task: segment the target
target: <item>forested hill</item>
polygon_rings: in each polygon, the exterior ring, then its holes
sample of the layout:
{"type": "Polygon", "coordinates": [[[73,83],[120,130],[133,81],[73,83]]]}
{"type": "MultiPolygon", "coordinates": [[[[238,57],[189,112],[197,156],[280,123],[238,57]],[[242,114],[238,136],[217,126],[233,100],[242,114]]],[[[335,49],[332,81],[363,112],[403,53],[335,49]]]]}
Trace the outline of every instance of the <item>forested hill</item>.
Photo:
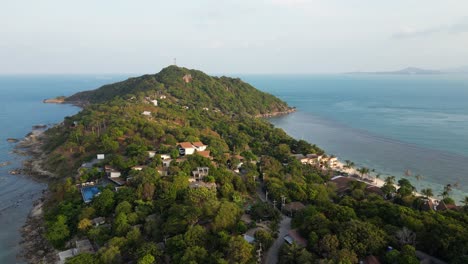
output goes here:
{"type": "Polygon", "coordinates": [[[320,148],[302,140],[296,140],[263,119],[252,117],[257,114],[289,109],[279,99],[259,91],[237,79],[209,77],[201,72],[171,66],[154,75],[147,75],[72,96],[69,101],[86,100],[90,102],[83,110],[46,131],[41,143],[44,154],[38,161],[43,169],[58,176],[50,182],[44,206],[44,228],[37,228],[47,240],[30,254],[39,258],[29,263],[40,263],[43,256],[37,252],[51,252],[54,256],[43,263],[56,263],[51,245],[61,251],[88,244],[80,254],[66,260],[66,264],[88,263],[107,264],[134,263],[205,263],[248,264],[257,263],[258,253],[263,252],[264,263],[270,263],[266,253],[277,238],[280,243],[284,237],[278,233],[281,221],[280,210],[292,217],[289,233],[296,243],[273,248],[270,255],[278,255],[280,264],[313,263],[358,263],[362,260],[379,258],[384,263],[417,264],[416,249],[452,263],[468,263],[468,196],[464,207],[457,208],[450,196],[450,184],[442,195],[444,207],[435,206],[428,198],[433,195],[430,189],[416,190],[409,180],[388,176],[382,189],[370,185],[363,167],[359,177],[332,177],[343,173],[330,166],[330,160],[320,148]],[[304,163],[304,154],[314,160],[304,163]],[[415,191],[423,192],[427,197],[416,196],[415,191]],[[261,201],[266,195],[270,203],[261,201]]]}
{"type": "Polygon", "coordinates": [[[237,78],[221,77],[212,77],[200,71],[174,66],[168,66],[158,73],[153,75],[145,75],[120,82],[103,86],[95,90],[82,92],[75,94],[65,99],[69,102],[92,103],[101,103],[119,97],[123,99],[129,99],[133,97],[141,98],[146,97],[157,99],[166,96],[168,101],[192,108],[207,108],[211,110],[218,110],[224,113],[244,113],[252,115],[267,114],[289,111],[290,109],[287,104],[274,96],[260,91],[248,84],[237,78]]]}

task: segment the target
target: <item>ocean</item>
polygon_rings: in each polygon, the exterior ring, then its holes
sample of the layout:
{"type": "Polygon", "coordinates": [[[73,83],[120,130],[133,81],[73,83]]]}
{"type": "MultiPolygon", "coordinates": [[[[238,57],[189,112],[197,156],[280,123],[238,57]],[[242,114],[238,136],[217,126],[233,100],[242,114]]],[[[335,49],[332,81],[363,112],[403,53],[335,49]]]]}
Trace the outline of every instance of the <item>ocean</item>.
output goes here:
{"type": "Polygon", "coordinates": [[[101,76],[75,75],[71,76],[59,75],[44,76],[40,75],[0,75],[0,163],[11,162],[10,166],[0,167],[0,263],[16,263],[21,262],[15,258],[20,249],[19,243],[21,239],[20,234],[20,229],[23,225],[34,201],[40,197],[41,193],[47,186],[32,180],[28,177],[21,175],[15,176],[8,173],[11,169],[20,168],[24,158],[12,153],[15,144],[7,143],[7,138],[22,138],[31,131],[33,125],[42,124],[51,125],[62,121],[65,116],[69,116],[78,112],[79,108],[69,105],[46,104],[42,103],[43,99],[64,95],[70,95],[79,91],[93,89],[108,83],[123,80],[127,76],[101,76]]]}
{"type": "Polygon", "coordinates": [[[358,165],[374,169],[384,177],[392,175],[402,178],[408,170],[412,176],[408,178],[418,190],[425,188],[432,188],[435,194],[439,194],[445,184],[451,184],[454,188],[453,197],[457,203],[468,193],[468,75],[342,75],[247,75],[242,78],[259,89],[273,94],[286,101],[289,105],[297,107],[297,112],[289,115],[269,119],[272,123],[298,139],[304,139],[321,147],[329,154],[338,156],[340,160],[351,160],[358,165]],[[414,176],[419,174],[424,178],[416,180],[414,176]]]}

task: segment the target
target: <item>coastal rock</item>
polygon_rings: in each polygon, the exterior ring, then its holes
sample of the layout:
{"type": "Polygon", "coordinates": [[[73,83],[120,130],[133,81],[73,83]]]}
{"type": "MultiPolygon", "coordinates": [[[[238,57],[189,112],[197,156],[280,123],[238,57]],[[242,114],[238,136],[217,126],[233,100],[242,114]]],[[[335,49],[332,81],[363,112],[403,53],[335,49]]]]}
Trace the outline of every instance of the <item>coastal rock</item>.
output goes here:
{"type": "Polygon", "coordinates": [[[61,104],[65,102],[66,97],[64,96],[60,96],[58,97],[49,99],[45,99],[44,98],[43,103],[48,103],[61,104]]]}
{"type": "Polygon", "coordinates": [[[8,173],[11,175],[18,175],[22,173],[22,170],[20,169],[13,169],[15,170],[10,170],[8,173]]]}
{"type": "Polygon", "coordinates": [[[14,143],[20,142],[18,141],[20,140],[13,138],[9,138],[8,137],[7,142],[14,143]]]}
{"type": "Polygon", "coordinates": [[[0,163],[0,168],[3,167],[7,166],[11,164],[11,162],[7,161],[8,162],[4,162],[0,163]]]}
{"type": "Polygon", "coordinates": [[[39,125],[33,125],[32,127],[34,130],[39,129],[43,129],[47,128],[47,125],[41,124],[37,124],[39,125]]]}
{"type": "Polygon", "coordinates": [[[45,228],[38,228],[44,226],[43,210],[42,212],[43,200],[37,201],[21,231],[22,235],[22,239],[21,243],[22,249],[20,253],[18,254],[18,258],[27,262],[28,263],[55,263],[58,261],[56,252],[54,249],[44,237],[45,228]]]}
{"type": "Polygon", "coordinates": [[[273,112],[262,114],[256,115],[257,118],[268,118],[277,116],[286,115],[296,112],[296,110],[295,106],[284,111],[279,111],[273,112]]]}

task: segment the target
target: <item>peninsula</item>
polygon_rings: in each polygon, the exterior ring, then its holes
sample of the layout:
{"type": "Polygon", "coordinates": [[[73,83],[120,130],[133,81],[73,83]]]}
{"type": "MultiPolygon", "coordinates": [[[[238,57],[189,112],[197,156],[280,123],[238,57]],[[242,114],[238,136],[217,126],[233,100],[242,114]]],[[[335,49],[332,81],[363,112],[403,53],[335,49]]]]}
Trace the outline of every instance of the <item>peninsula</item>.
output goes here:
{"type": "Polygon", "coordinates": [[[389,177],[377,187],[367,168],[355,168],[353,162],[340,163],[336,157],[326,155],[322,149],[305,141],[294,139],[262,118],[296,111],[280,99],[258,90],[239,79],[209,76],[200,71],[170,66],[155,74],[142,76],[63,98],[64,103],[78,103],[84,108],[81,112],[64,120],[61,124],[47,130],[40,139],[43,153],[40,163],[41,170],[50,171],[50,186],[43,203],[34,209],[35,224],[43,225],[36,233],[45,239],[30,246],[24,256],[32,263],[39,261],[36,251],[47,251],[47,262],[78,263],[258,263],[359,263],[417,263],[421,260],[428,259],[464,264],[468,259],[468,207],[455,207],[448,185],[439,204],[433,204],[431,190],[425,190],[422,197],[415,195],[416,190],[409,180],[389,177]]]}

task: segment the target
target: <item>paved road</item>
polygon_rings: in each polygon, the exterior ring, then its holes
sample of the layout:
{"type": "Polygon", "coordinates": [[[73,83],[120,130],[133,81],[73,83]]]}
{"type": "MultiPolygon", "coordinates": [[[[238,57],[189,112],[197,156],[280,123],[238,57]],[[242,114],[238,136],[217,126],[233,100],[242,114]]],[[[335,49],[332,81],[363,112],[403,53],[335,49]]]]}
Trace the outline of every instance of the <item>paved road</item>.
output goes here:
{"type": "MultiPolygon", "coordinates": [[[[279,251],[280,247],[283,245],[284,241],[284,236],[288,234],[288,233],[291,228],[291,218],[281,213],[282,219],[279,226],[279,232],[278,237],[274,242],[267,252],[265,257],[263,261],[263,263],[268,264],[274,264],[278,263],[278,259],[279,251]]],[[[265,193],[263,192],[261,187],[261,183],[257,188],[257,194],[260,199],[264,202],[266,201],[265,197],[265,193]]],[[[271,203],[271,201],[267,202],[271,203]]]]}
{"type": "Polygon", "coordinates": [[[283,215],[280,224],[278,237],[268,251],[265,258],[264,263],[269,264],[274,264],[278,263],[278,256],[280,247],[283,245],[284,241],[284,236],[287,235],[291,227],[291,218],[283,215]]]}

